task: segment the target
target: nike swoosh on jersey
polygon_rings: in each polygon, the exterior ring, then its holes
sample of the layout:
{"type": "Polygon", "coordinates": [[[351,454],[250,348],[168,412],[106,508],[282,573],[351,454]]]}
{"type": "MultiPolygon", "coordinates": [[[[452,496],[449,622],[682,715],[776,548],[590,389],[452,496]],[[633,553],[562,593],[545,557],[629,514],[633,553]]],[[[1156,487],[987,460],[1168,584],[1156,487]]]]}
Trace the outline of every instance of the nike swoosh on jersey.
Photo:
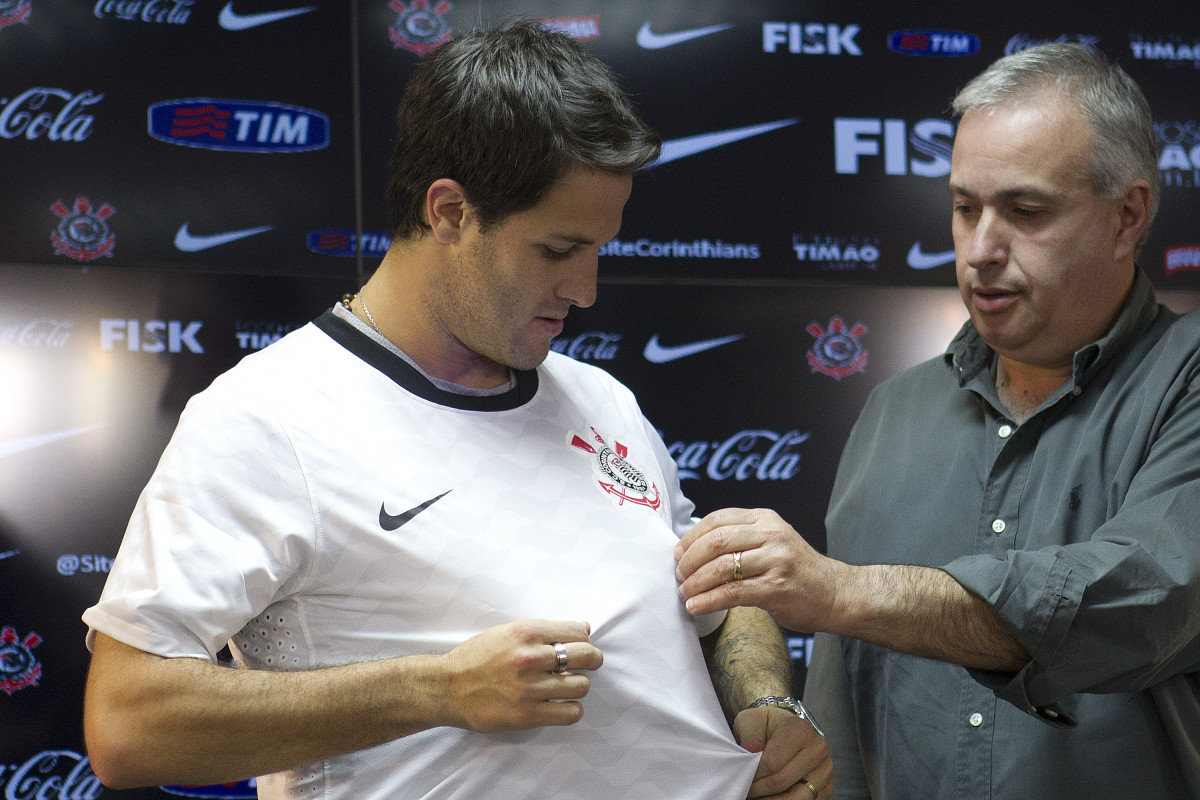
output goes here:
{"type": "Polygon", "coordinates": [[[767,123],[670,140],[663,143],[659,158],[646,166],[649,168],[771,131],[799,122],[799,117],[767,123]]]}
{"type": "Polygon", "coordinates": [[[725,30],[734,26],[733,23],[723,24],[684,30],[666,34],[655,34],[651,29],[651,22],[646,22],[639,30],[636,38],[638,45],[644,49],[661,49],[725,30]]]}
{"type": "Polygon", "coordinates": [[[921,244],[918,240],[910,249],[907,255],[907,263],[912,269],[923,270],[934,268],[955,261],[955,251],[951,250],[935,253],[924,253],[921,248],[921,244]]]}
{"type": "Polygon", "coordinates": [[[410,521],[416,516],[452,491],[447,491],[420,504],[398,515],[391,515],[386,512],[386,503],[381,505],[379,516],[379,524],[385,531],[394,531],[410,521]]]}
{"type": "Polygon", "coordinates": [[[189,223],[185,222],[178,231],[175,237],[174,244],[178,250],[185,252],[195,252],[226,244],[271,230],[273,226],[264,226],[208,235],[192,235],[189,230],[189,223]]]}
{"type": "Polygon", "coordinates": [[[74,436],[102,427],[104,423],[100,423],[81,427],[0,442],[0,458],[22,452],[34,449],[74,436]]]}
{"type": "Polygon", "coordinates": [[[0,554],[0,561],[20,554],[22,552],[19,550],[11,550],[1,553],[0,554]]]}
{"type": "Polygon", "coordinates": [[[654,334],[647,343],[644,350],[644,357],[650,362],[660,364],[672,361],[700,353],[741,339],[745,335],[739,334],[673,346],[664,346],[659,343],[658,334],[654,334]]]}
{"type": "Polygon", "coordinates": [[[316,5],[270,12],[266,12],[247,14],[239,14],[233,10],[233,2],[228,2],[219,14],[219,23],[222,28],[232,31],[240,31],[267,24],[316,10],[316,5]]]}

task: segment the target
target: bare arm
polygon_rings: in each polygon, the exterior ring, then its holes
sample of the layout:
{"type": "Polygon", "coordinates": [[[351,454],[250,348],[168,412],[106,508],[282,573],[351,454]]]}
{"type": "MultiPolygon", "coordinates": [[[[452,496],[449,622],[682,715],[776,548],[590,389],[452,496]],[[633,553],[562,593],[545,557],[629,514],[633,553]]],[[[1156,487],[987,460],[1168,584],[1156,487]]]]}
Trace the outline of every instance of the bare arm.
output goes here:
{"type": "Polygon", "coordinates": [[[739,712],[762,696],[787,696],[793,693],[793,682],[788,653],[779,627],[765,612],[751,608],[734,608],[729,610],[726,620],[717,630],[702,641],[711,679],[726,716],[731,722],[739,712]]]}
{"type": "Polygon", "coordinates": [[[445,654],[403,657],[309,671],[275,672],[230,669],[195,659],[159,657],[98,634],[88,677],[84,713],[85,738],[94,769],[104,784],[116,788],[175,783],[210,784],[263,775],[389,741],[421,730],[444,725],[489,732],[572,724],[582,718],[583,710],[579,701],[591,687],[588,676],[573,671],[599,668],[603,655],[589,643],[586,623],[525,621],[489,629],[445,654]],[[556,675],[553,642],[566,642],[572,674],[556,675]]]}
{"type": "Polygon", "coordinates": [[[739,743],[748,750],[762,754],[748,797],[767,797],[787,792],[786,797],[813,800],[809,790],[801,781],[811,782],[819,798],[831,797],[833,789],[833,767],[825,740],[808,721],[776,706],[748,708],[757,699],[768,696],[788,697],[794,690],[789,656],[779,627],[765,612],[755,608],[731,608],[721,628],[702,641],[709,670],[715,689],[739,743]]]}
{"type": "Polygon", "coordinates": [[[710,514],[682,539],[676,549],[681,593],[691,614],[700,614],[740,605],[759,606],[782,625],[796,631],[821,631],[857,638],[910,654],[994,671],[1017,671],[1029,661],[1029,654],[986,601],[971,593],[943,571],[932,568],[897,565],[852,566],[819,554],[772,510],[726,509],[710,514]],[[731,580],[734,552],[740,552],[743,580],[731,580]]]}

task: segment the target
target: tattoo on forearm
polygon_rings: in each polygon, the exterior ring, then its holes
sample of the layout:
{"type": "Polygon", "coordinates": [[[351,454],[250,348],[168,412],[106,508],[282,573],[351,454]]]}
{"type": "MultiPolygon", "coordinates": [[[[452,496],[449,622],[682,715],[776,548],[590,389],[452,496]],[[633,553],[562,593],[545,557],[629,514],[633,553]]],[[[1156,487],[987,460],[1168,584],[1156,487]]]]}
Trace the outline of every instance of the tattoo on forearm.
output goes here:
{"type": "Polygon", "coordinates": [[[768,618],[764,625],[735,625],[729,630],[722,630],[707,643],[706,656],[712,681],[726,715],[730,719],[760,696],[774,694],[791,694],[793,683],[787,651],[780,631],[768,618]]]}

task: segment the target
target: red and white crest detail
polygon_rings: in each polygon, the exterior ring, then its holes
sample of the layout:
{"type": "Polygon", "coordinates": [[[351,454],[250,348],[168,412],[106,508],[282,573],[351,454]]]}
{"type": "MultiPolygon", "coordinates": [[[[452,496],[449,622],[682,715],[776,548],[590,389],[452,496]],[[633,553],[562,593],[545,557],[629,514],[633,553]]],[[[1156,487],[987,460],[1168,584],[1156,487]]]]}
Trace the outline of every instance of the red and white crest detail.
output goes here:
{"type": "Polygon", "coordinates": [[[594,428],[588,428],[591,432],[590,441],[573,432],[568,434],[568,443],[579,450],[593,456],[593,465],[598,475],[598,485],[603,492],[614,499],[618,505],[623,505],[626,501],[658,510],[663,502],[657,485],[648,480],[643,472],[627,460],[628,447],[616,441],[610,446],[594,428]]]}

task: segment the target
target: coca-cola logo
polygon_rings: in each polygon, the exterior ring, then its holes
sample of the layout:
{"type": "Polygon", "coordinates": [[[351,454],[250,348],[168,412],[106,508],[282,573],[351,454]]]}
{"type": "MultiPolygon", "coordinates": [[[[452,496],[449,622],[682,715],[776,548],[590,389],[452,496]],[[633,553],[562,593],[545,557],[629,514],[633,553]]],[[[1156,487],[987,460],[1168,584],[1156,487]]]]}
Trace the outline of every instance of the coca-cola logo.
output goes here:
{"type": "Polygon", "coordinates": [[[611,360],[615,359],[622,334],[597,331],[588,331],[575,336],[560,336],[553,339],[551,343],[552,350],[577,360],[590,361],[611,360]]]}
{"type": "Polygon", "coordinates": [[[105,96],[86,90],[76,94],[63,89],[42,87],[34,87],[11,99],[0,97],[0,138],[13,139],[22,136],[31,141],[42,137],[55,142],[82,142],[92,134],[95,116],[84,112],[85,109],[99,102],[105,96]]]}
{"type": "Polygon", "coordinates": [[[59,348],[65,347],[74,325],[72,321],[44,317],[25,322],[7,323],[0,321],[0,346],[36,347],[59,348]]]}
{"type": "Polygon", "coordinates": [[[0,764],[0,782],[5,800],[93,800],[101,795],[105,788],[92,771],[88,757],[72,750],[45,750],[29,758],[23,763],[10,765],[0,764]]]}
{"type": "Polygon", "coordinates": [[[1054,43],[1076,42],[1094,47],[1098,46],[1100,40],[1099,36],[1084,34],[1062,34],[1056,37],[1039,38],[1023,33],[1019,33],[1010,38],[1005,47],[1005,54],[1009,55],[1029,49],[1043,44],[1054,43]]]}
{"type": "Polygon", "coordinates": [[[154,23],[183,24],[187,23],[195,0],[98,0],[94,9],[94,16],[102,19],[109,17],[130,21],[138,21],[154,23]]]}
{"type": "Polygon", "coordinates": [[[761,481],[791,479],[798,474],[801,456],[794,448],[808,440],[811,435],[793,430],[781,433],[765,429],[747,429],[739,432],[722,441],[674,442],[668,446],[668,451],[678,466],[680,479],[695,479],[706,478],[716,481],[732,480],[743,481],[753,479],[761,481]]]}

